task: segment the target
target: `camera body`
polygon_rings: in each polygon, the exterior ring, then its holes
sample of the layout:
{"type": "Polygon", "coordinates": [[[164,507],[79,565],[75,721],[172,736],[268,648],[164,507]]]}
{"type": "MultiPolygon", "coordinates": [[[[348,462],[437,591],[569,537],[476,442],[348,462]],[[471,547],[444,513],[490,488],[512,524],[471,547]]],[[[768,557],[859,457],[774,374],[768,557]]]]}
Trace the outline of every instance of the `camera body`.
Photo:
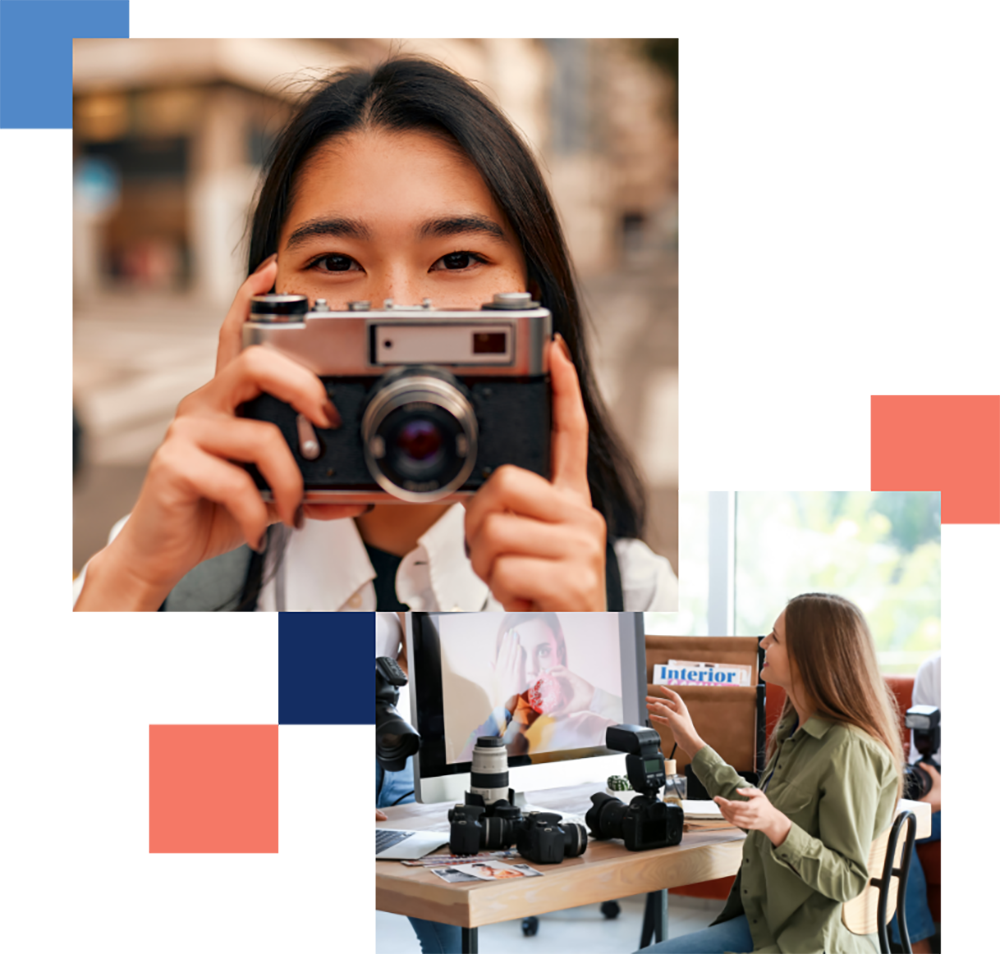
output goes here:
{"type": "Polygon", "coordinates": [[[606,744],[608,748],[626,753],[627,776],[632,787],[638,793],[628,805],[619,799],[602,792],[591,796],[592,806],[586,814],[586,822],[594,838],[621,838],[629,851],[640,851],[680,844],[683,832],[684,812],[678,804],[662,802],[656,795],[666,782],[665,762],[659,747],[659,735],[653,728],[624,724],[610,727],[606,730],[606,744]]]}
{"type": "Polygon", "coordinates": [[[921,755],[921,759],[917,763],[904,765],[903,797],[913,800],[920,800],[930,792],[933,786],[933,780],[928,772],[921,767],[922,763],[931,765],[940,773],[940,767],[932,757],[940,748],[941,741],[940,720],[940,709],[934,706],[916,705],[907,710],[905,716],[905,726],[913,731],[914,745],[921,755]]]}
{"type": "Polygon", "coordinates": [[[500,738],[484,736],[478,738],[472,754],[470,790],[466,793],[465,802],[449,810],[450,833],[449,846],[452,854],[468,854],[508,848],[516,842],[519,853],[528,860],[538,863],[560,863],[564,857],[574,857],[586,850],[587,834],[584,826],[574,823],[562,823],[559,814],[531,812],[524,815],[514,804],[514,791],[508,788],[509,778],[506,748],[500,738]]]}
{"type": "Polygon", "coordinates": [[[401,771],[405,766],[407,758],[419,749],[419,734],[402,717],[397,709],[400,687],[407,684],[407,678],[396,660],[389,657],[377,657],[375,669],[375,702],[376,758],[387,771],[401,771]]]}
{"type": "MultiPolygon", "coordinates": [[[[285,354],[320,377],[342,420],[338,428],[318,429],[287,404],[265,393],[243,405],[242,416],[274,423],[280,429],[304,478],[306,503],[432,502],[472,495],[502,464],[512,464],[549,477],[551,412],[548,366],[553,317],[526,293],[502,293],[479,309],[446,310],[433,308],[427,299],[422,306],[398,306],[389,300],[378,310],[368,302],[351,302],[345,311],[333,311],[319,298],[311,309],[305,295],[260,295],[251,299],[251,314],[243,329],[243,347],[264,346],[285,354]]],[[[257,468],[247,467],[267,500],[271,492],[257,468]]]]}
{"type": "Polygon", "coordinates": [[[636,795],[627,806],[619,799],[600,791],[591,796],[592,806],[586,814],[586,822],[592,836],[597,839],[620,838],[629,851],[640,851],[680,844],[683,833],[684,814],[680,806],[662,801],[653,795],[636,795]]]}
{"type": "Polygon", "coordinates": [[[546,812],[521,813],[520,809],[504,799],[487,806],[479,796],[467,792],[466,802],[449,810],[450,833],[449,846],[451,852],[458,855],[505,849],[515,844],[520,855],[529,861],[542,864],[560,864],[566,857],[575,857],[583,853],[587,846],[587,832],[585,827],[577,823],[563,822],[559,814],[546,812]]]}
{"type": "Polygon", "coordinates": [[[547,812],[531,812],[523,815],[516,833],[516,846],[520,855],[527,860],[540,864],[553,864],[560,863],[567,857],[577,857],[585,851],[587,846],[587,832],[585,827],[577,823],[564,822],[559,814],[547,812]]]}

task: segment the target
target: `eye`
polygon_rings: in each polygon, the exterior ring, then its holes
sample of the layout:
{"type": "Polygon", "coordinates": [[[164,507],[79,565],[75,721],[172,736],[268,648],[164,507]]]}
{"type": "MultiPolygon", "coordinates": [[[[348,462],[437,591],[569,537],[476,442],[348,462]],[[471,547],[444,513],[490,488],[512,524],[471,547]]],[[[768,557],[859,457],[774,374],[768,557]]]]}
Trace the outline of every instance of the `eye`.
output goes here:
{"type": "Polygon", "coordinates": [[[444,256],[436,261],[431,267],[431,271],[444,270],[463,270],[471,267],[476,264],[481,264],[485,263],[486,259],[476,253],[467,251],[457,251],[444,256]]]}
{"type": "Polygon", "coordinates": [[[361,270],[361,267],[355,260],[348,256],[340,254],[328,254],[318,258],[309,264],[308,268],[323,272],[341,272],[353,270],[361,270]]]}

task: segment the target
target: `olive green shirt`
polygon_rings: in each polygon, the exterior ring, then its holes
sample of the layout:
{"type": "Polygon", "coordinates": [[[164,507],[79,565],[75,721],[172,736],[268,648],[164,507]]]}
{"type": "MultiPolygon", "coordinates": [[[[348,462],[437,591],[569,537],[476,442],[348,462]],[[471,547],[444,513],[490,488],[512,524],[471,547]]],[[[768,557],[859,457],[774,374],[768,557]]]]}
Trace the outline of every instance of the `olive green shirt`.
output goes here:
{"type": "MultiPolygon", "coordinates": [[[[743,849],[743,864],[723,911],[714,924],[746,914],[755,952],[792,952],[802,954],[878,951],[877,935],[861,936],[851,934],[841,920],[843,903],[859,895],[870,880],[867,865],[872,840],[890,826],[897,801],[898,772],[888,748],[861,730],[812,716],[799,728],[793,714],[778,726],[779,745],[762,778],[769,801],[792,821],[791,831],[777,848],[761,830],[749,830],[743,849]]],[[[711,748],[705,745],[694,757],[692,767],[712,797],[743,800],[734,790],[749,784],[711,748]]]]}

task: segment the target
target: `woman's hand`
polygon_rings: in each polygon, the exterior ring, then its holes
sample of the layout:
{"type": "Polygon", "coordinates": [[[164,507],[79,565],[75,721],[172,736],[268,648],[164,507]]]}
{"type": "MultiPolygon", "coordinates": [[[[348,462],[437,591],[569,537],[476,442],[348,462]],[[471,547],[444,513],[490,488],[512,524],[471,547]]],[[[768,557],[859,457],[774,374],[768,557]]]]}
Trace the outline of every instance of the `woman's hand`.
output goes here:
{"type": "Polygon", "coordinates": [[[504,634],[496,660],[493,666],[493,696],[492,701],[494,705],[502,704],[509,711],[513,711],[514,704],[512,700],[528,688],[526,673],[526,658],[524,649],[520,644],[520,638],[515,628],[504,634]]]}
{"type": "Polygon", "coordinates": [[[765,793],[756,788],[742,788],[736,790],[738,794],[743,795],[748,801],[731,801],[718,796],[714,798],[726,820],[737,827],[746,830],[762,830],[775,847],[780,846],[787,836],[792,824],[791,820],[771,804],[765,793]]]}
{"type": "Polygon", "coordinates": [[[546,710],[545,714],[555,717],[564,717],[588,710],[593,700],[595,690],[591,683],[569,670],[564,666],[555,666],[548,670],[546,675],[559,680],[562,698],[561,703],[550,711],[546,710]]]}
{"type": "Polygon", "coordinates": [[[669,726],[679,747],[692,759],[705,744],[696,731],[686,705],[679,694],[665,686],[657,686],[663,697],[648,695],[646,700],[651,722],[669,726]]]}
{"type": "Polygon", "coordinates": [[[546,610],[599,611],[606,610],[605,577],[606,524],[603,518],[592,506],[587,475],[588,424],[578,379],[564,341],[557,336],[550,349],[550,369],[552,393],[552,481],[512,465],[500,467],[466,506],[466,538],[473,569],[508,611],[546,610]]]}
{"type": "Polygon", "coordinates": [[[376,810],[376,821],[383,821],[388,820],[388,816],[383,812],[377,809],[376,810]]]}
{"type": "MultiPolygon", "coordinates": [[[[237,407],[264,392],[292,405],[318,428],[334,427],[340,421],[318,377],[286,357],[261,347],[240,350],[241,329],[249,314],[250,297],[270,290],[278,267],[272,257],[242,284],[222,326],[215,378],[181,402],[164,441],[153,456],[136,506],[116,539],[91,560],[77,609],[157,609],[174,585],[195,565],[245,543],[259,549],[268,525],[280,520],[291,526],[302,526],[303,478],[276,424],[236,417],[237,407]],[[241,463],[255,463],[271,488],[274,502],[267,504],[241,463]]],[[[364,507],[342,507],[339,516],[355,516],[364,507]]]]}

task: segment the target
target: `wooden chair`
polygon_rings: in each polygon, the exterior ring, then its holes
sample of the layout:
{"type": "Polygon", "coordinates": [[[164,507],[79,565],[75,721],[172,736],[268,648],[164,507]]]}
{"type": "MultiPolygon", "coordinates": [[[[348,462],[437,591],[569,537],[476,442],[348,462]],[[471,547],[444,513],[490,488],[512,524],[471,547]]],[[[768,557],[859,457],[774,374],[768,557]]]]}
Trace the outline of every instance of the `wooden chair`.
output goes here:
{"type": "MultiPolygon", "coordinates": [[[[873,841],[868,861],[868,870],[875,873],[862,893],[842,906],[842,922],[852,933],[860,935],[878,934],[881,954],[890,954],[888,924],[896,910],[896,898],[905,896],[910,860],[916,833],[916,815],[905,810],[897,815],[891,827],[873,841]],[[904,825],[907,829],[905,839],[899,837],[904,825]]],[[[903,950],[906,954],[912,954],[906,922],[904,904],[898,909],[898,922],[903,950]]]]}

